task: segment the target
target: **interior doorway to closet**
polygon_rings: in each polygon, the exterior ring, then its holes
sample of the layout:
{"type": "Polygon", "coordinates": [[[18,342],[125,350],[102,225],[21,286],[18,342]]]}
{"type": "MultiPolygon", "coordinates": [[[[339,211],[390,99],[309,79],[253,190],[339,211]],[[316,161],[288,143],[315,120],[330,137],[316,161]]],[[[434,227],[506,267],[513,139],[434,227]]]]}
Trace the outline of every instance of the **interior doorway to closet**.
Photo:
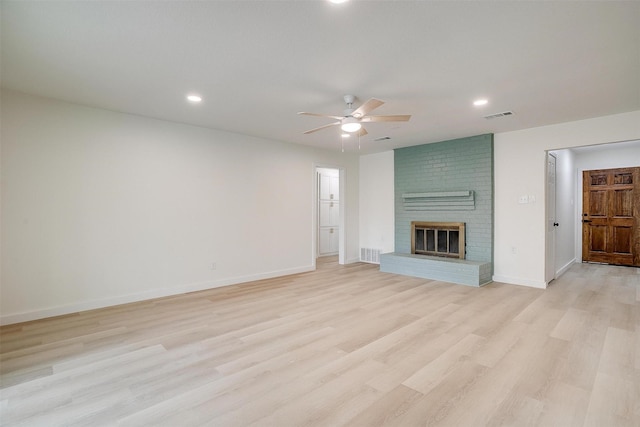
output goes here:
{"type": "Polygon", "coordinates": [[[335,256],[340,254],[340,246],[341,236],[343,231],[341,225],[341,201],[340,170],[332,168],[316,167],[317,185],[317,193],[318,197],[317,202],[317,257],[335,256]]]}

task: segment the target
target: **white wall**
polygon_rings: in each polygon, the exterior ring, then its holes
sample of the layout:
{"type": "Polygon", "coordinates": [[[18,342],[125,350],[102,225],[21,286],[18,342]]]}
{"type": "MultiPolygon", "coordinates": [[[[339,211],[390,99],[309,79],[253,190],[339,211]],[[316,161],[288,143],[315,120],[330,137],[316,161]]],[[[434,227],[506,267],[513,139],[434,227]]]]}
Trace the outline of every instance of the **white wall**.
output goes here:
{"type": "Polygon", "coordinates": [[[388,151],[376,154],[364,155],[360,157],[360,183],[359,187],[360,193],[360,248],[380,249],[381,253],[394,252],[394,230],[394,151],[388,151]]]}
{"type": "Polygon", "coordinates": [[[496,134],[494,139],[495,165],[495,253],[494,280],[509,283],[545,288],[544,274],[545,270],[545,151],[589,145],[634,140],[640,138],[640,111],[627,113],[518,131],[496,134]],[[535,196],[537,203],[519,204],[517,199],[524,194],[535,196]],[[517,249],[515,254],[511,253],[511,246],[517,249]]]}
{"type": "MultiPolygon", "coordinates": [[[[314,268],[315,225],[313,221],[315,165],[345,168],[346,260],[357,261],[360,247],[380,248],[383,252],[393,251],[394,227],[393,152],[356,156],[91,108],[2,91],[1,254],[0,322],[7,323],[308,270],[314,268]]],[[[544,288],[544,192],[545,151],[588,145],[640,139],[640,111],[495,135],[495,280],[544,288]],[[519,195],[536,195],[536,203],[518,204],[519,195]]],[[[591,163],[588,156],[576,155],[576,175],[583,169],[626,166],[616,161],[591,163]]],[[[620,154],[628,162],[637,151],[620,154]]]]}
{"type": "Polygon", "coordinates": [[[614,144],[606,144],[605,146],[589,147],[589,149],[575,150],[575,162],[578,173],[578,181],[582,182],[582,171],[587,170],[633,167],[639,166],[640,160],[640,140],[614,144]]]}
{"type": "Polygon", "coordinates": [[[315,243],[314,205],[315,167],[320,164],[334,165],[346,169],[345,205],[346,213],[347,259],[358,260],[358,160],[356,155],[334,152],[80,106],[6,91],[2,92],[2,204],[1,221],[2,243],[0,321],[10,323],[114,304],[314,269],[315,243]]]}

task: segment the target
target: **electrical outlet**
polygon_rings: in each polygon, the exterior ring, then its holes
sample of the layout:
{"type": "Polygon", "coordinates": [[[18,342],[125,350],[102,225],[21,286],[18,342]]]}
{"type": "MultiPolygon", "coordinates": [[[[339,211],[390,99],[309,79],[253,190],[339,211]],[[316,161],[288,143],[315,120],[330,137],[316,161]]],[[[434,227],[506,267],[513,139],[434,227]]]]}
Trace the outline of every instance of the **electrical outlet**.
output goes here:
{"type": "Polygon", "coordinates": [[[516,254],[517,252],[517,248],[514,246],[511,247],[511,252],[512,254],[516,254]]]}
{"type": "Polygon", "coordinates": [[[217,264],[216,262],[212,262],[210,265],[210,269],[212,270],[216,270],[217,268],[217,264]]]}

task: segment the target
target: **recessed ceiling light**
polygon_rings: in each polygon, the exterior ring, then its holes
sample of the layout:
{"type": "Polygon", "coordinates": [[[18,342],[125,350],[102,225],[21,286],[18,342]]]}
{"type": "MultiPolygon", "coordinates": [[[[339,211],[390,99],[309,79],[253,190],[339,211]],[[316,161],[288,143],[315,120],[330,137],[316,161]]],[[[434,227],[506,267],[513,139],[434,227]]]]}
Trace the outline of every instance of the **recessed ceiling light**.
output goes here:
{"type": "Polygon", "coordinates": [[[197,103],[202,101],[202,97],[197,95],[192,94],[187,96],[187,99],[191,102],[197,103]]]}
{"type": "Polygon", "coordinates": [[[329,0],[329,2],[335,4],[339,4],[347,2],[349,0],[329,0]]]}
{"type": "Polygon", "coordinates": [[[473,105],[478,106],[482,106],[488,104],[488,100],[486,99],[478,99],[473,102],[473,105]]]}

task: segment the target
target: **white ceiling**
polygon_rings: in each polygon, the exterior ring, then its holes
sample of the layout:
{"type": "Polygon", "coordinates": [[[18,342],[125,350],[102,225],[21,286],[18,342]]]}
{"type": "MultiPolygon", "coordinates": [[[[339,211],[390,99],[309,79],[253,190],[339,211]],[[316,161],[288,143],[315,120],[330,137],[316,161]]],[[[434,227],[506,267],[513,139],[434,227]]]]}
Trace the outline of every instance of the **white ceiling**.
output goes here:
{"type": "MultiPolygon", "coordinates": [[[[361,152],[366,153],[492,132],[502,132],[625,112],[640,110],[640,2],[555,2],[355,1],[337,6],[325,1],[63,1],[1,1],[1,78],[5,88],[102,108],[262,137],[340,150],[340,139],[335,128],[304,136],[303,131],[329,123],[330,119],[297,115],[298,110],[339,116],[344,108],[343,94],[355,94],[360,103],[373,96],[387,102],[374,114],[413,114],[408,123],[368,123],[369,135],[361,140],[361,152]],[[188,92],[197,92],[205,98],[199,106],[189,104],[184,97],[188,92]],[[512,109],[514,116],[488,120],[482,116],[512,109]],[[481,109],[472,105],[473,99],[486,96],[491,103],[481,109]],[[384,143],[372,140],[384,135],[392,138],[384,143]]],[[[357,143],[349,142],[346,150],[357,150],[357,143]]]]}

